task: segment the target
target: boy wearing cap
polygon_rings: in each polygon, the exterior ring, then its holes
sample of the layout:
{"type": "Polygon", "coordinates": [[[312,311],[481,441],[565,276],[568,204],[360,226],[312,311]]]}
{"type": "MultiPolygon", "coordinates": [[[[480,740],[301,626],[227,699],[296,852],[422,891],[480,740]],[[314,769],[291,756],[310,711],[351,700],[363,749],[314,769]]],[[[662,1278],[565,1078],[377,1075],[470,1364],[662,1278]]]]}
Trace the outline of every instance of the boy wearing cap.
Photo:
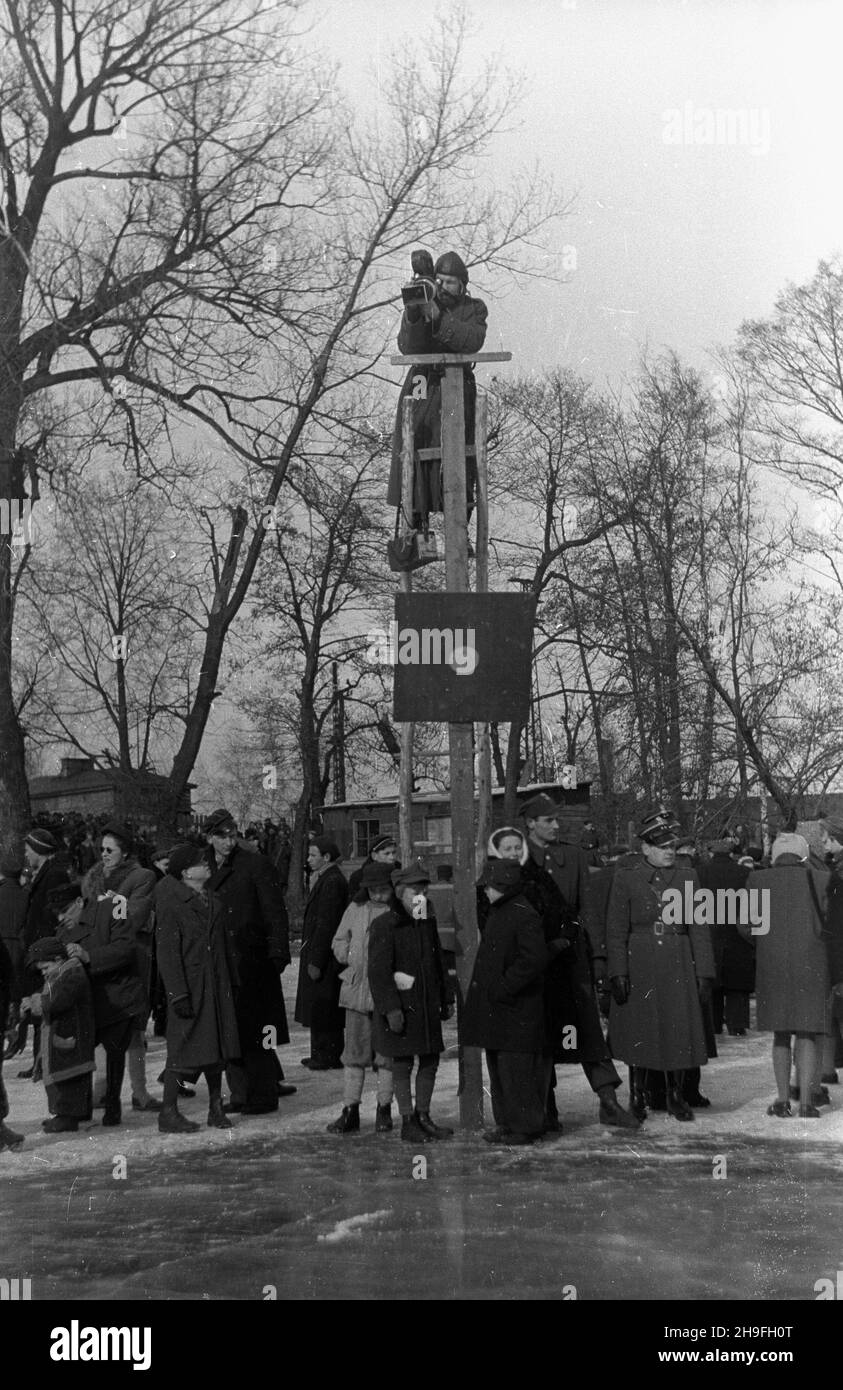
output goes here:
{"type": "Polygon", "coordinates": [[[431,877],[420,863],[391,874],[397,902],[391,910],[374,919],[370,928],[369,955],[369,982],[374,1005],[373,1040],[376,1051],[392,1059],[394,1088],[402,1121],[402,1141],[424,1143],[451,1137],[454,1130],[434,1124],[429,1113],[440,1055],[444,1048],[441,1021],[452,1016],[453,1004],[443,964],[435,920],[424,891],[431,877]],[[411,1095],[411,1074],[417,1060],[415,1107],[411,1095]]]}
{"type": "Polygon", "coordinates": [[[372,1019],[373,1003],[368,977],[369,937],[371,920],[382,915],[393,899],[390,864],[373,862],[363,866],[360,887],[344,913],[332,943],[333,954],[342,967],[339,1005],[345,1010],[344,1047],[342,1058],[344,1073],[343,1111],[339,1118],[327,1127],[329,1133],[347,1134],[360,1131],[359,1110],[366,1070],[374,1064],[377,1070],[377,1092],[376,1133],[392,1131],[391,1103],[393,1092],[392,1063],[390,1058],[374,1053],[372,1038],[372,1019]]]}
{"type": "Polygon", "coordinates": [[[302,1065],[313,1071],[340,1069],[344,1040],[344,1015],[339,1003],[340,986],[338,965],[332,951],[332,942],[348,902],[348,885],[339,865],[341,855],[338,846],[327,837],[316,837],[308,849],[308,864],[311,873],[304,917],[295,1013],[296,1020],[311,1030],[311,1056],[302,1060],[302,1065]]]}
{"type": "Polygon", "coordinates": [[[92,1074],[94,1070],[94,1014],[90,981],[82,962],[76,957],[69,958],[65,945],[54,936],[35,941],[28,952],[27,964],[41,972],[44,983],[43,992],[30,996],[29,1007],[34,1017],[41,1019],[41,1053],[43,1076],[51,1118],[41,1123],[46,1133],[77,1132],[80,1120],[90,1120],[92,1116],[92,1074]]]}
{"type": "Polygon", "coordinates": [[[490,906],[463,1013],[461,1039],[464,1045],[485,1048],[496,1129],[485,1135],[488,1142],[528,1146],[541,1137],[545,1128],[546,1074],[543,1059],[544,1035],[543,976],[550,959],[540,917],[524,895],[521,864],[513,860],[490,857],[482,880],[490,906]]]}

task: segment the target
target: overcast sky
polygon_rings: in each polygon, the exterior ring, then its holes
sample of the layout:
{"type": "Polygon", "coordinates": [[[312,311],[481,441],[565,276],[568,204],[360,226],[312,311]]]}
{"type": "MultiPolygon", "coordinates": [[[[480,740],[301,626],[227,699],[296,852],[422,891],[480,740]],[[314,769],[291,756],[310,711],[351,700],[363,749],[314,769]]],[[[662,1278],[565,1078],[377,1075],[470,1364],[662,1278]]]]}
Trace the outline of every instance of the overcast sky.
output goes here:
{"type": "MultiPolygon", "coordinates": [[[[809,278],[819,260],[843,246],[843,180],[841,176],[843,7],[838,0],[555,0],[477,0],[471,62],[495,51],[529,78],[518,130],[494,145],[495,172],[499,178],[538,155],[577,204],[558,234],[558,243],[573,248],[576,266],[565,286],[528,284],[501,297],[491,277],[481,276],[479,291],[491,307],[487,348],[507,347],[514,354],[512,372],[565,364],[602,384],[633,369],[642,343],[656,350],[669,346],[700,367],[709,346],[729,341],[743,318],[767,315],[785,281],[809,278]]],[[[358,101],[396,42],[422,44],[436,13],[412,0],[314,0],[315,41],[342,64],[344,84],[358,101]]]]}

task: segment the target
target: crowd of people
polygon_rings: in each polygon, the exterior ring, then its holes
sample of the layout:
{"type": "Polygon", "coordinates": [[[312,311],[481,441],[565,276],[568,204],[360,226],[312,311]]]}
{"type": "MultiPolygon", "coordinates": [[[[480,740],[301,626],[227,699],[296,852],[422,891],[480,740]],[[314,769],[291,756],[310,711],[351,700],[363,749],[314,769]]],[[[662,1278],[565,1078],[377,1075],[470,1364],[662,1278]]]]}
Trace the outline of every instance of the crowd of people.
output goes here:
{"type": "MultiPolygon", "coordinates": [[[[717,1034],[746,1035],[750,1025],[750,995],[757,994],[757,1029],[772,1033],[775,1095],[768,1115],[818,1119],[839,1065],[843,1003],[843,820],[825,818],[815,849],[793,832],[778,834],[767,859],[734,837],[698,849],[684,840],[674,816],[660,806],[639,823],[637,852],[622,844],[602,853],[591,825],[578,843],[561,838],[557,806],[543,793],[521,806],[521,824],[495,830],[478,888],[479,942],[470,985],[458,1015],[460,1041],[485,1050],[495,1124],[485,1136],[490,1145],[525,1146],[562,1129],[555,1096],[558,1065],[580,1065],[599,1102],[600,1123],[636,1131],[654,1108],[686,1123],[711,1103],[700,1091],[701,1068],[717,1053],[717,1034]],[[769,905],[761,920],[740,909],[748,885],[769,905]],[[629,1103],[621,1104],[618,1061],[628,1066],[629,1103]],[[701,892],[715,906],[698,911],[701,892]]],[[[281,977],[292,961],[277,827],[249,827],[263,834],[240,835],[231,812],[221,807],[178,844],[158,842],[116,822],[33,826],[24,842],[24,859],[0,862],[0,1015],[8,1060],[32,1037],[33,1064],[25,1074],[46,1087],[48,1133],[73,1133],[101,1107],[103,1127],[121,1126],[124,1076],[128,1063],[133,1109],[154,1112],[161,1133],[195,1133],[200,1127],[178,1108],[202,1076],[208,1093],[208,1126],[230,1128],[230,1114],[268,1114],[296,1090],[285,1078],[276,1050],[290,1041],[281,977]],[[149,1017],[167,1045],[160,1100],[147,1090],[146,1054],[149,1017]]],[[[375,1074],[375,1130],[388,1134],[396,1101],[403,1140],[419,1145],[447,1139],[454,1133],[430,1115],[447,1021],[457,1001],[427,891],[431,876],[420,861],[401,866],[394,838],[381,836],[360,869],[347,879],[336,843],[318,835],[312,838],[294,1017],[311,1032],[308,1071],[344,1070],[342,1112],[327,1128],[336,1136],[357,1133],[367,1070],[375,1074]]],[[[7,1124],[8,1104],[0,1070],[0,1147],[16,1148],[24,1138],[7,1124]]]]}

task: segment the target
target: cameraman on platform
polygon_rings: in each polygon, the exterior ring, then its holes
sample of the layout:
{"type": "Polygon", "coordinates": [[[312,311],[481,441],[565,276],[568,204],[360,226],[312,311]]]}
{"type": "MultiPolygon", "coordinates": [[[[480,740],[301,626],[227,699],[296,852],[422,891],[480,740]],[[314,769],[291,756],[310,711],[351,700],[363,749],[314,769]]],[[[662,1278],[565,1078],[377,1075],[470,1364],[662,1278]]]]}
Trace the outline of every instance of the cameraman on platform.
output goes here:
{"type": "MultiPolygon", "coordinates": [[[[415,278],[401,290],[405,306],[397,341],[401,354],[472,354],[481,351],[486,335],[487,309],[484,302],[467,294],[468,270],[459,255],[452,251],[441,255],[434,266],[428,252],[416,251],[411,255],[415,278]]],[[[434,365],[410,366],[401,394],[393,438],[392,457],[387,502],[398,508],[401,504],[401,484],[402,402],[407,395],[413,398],[414,449],[413,526],[418,530],[426,529],[430,512],[443,512],[442,458],[419,460],[419,449],[441,449],[441,381],[444,369],[434,365]]],[[[464,366],[465,444],[473,446],[476,386],[471,366],[464,366]]],[[[476,465],[473,458],[467,459],[467,495],[470,516],[473,502],[476,465]]]]}

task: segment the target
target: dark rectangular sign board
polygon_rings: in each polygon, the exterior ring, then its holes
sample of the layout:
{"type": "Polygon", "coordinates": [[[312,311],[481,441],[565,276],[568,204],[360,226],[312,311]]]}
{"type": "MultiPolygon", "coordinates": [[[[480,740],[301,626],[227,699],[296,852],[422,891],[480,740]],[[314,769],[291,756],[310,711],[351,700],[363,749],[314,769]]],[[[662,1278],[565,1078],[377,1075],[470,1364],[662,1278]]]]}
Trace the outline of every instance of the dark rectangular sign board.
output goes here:
{"type": "Polygon", "coordinates": [[[532,646],[536,601],[533,595],[513,594],[396,594],[394,623],[386,637],[384,661],[394,667],[394,717],[397,722],[418,721],[447,722],[508,721],[525,717],[529,706],[532,646]]]}

